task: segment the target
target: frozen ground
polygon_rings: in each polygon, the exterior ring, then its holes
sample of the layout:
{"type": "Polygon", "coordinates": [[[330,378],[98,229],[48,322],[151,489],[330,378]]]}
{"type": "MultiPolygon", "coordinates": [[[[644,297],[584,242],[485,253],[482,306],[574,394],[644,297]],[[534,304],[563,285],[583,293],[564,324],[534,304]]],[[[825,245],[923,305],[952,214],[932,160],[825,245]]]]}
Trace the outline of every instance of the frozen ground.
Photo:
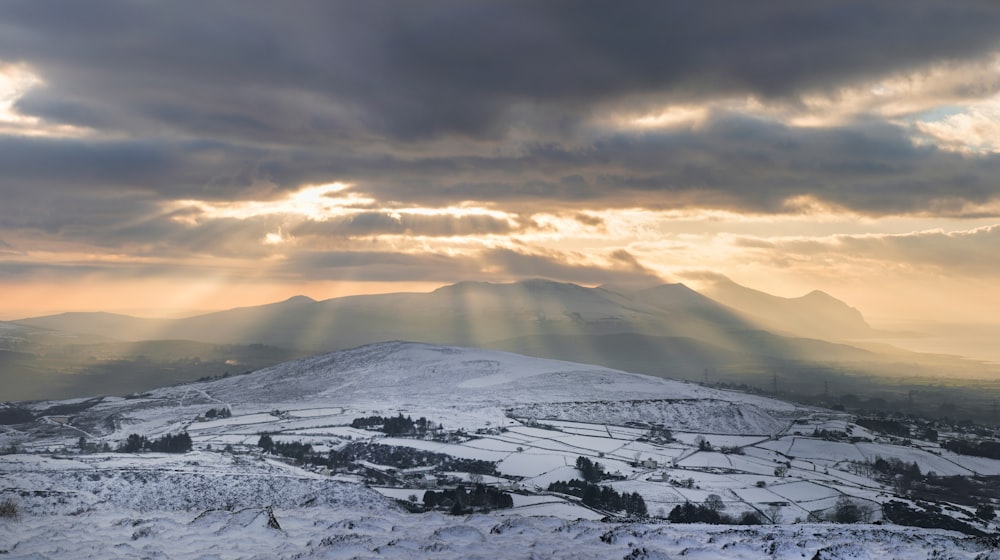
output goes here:
{"type": "MultiPolygon", "coordinates": [[[[743,394],[579,364],[536,359],[499,352],[392,342],[294,362],[247,375],[156,390],[132,397],[30,404],[39,418],[34,423],[0,427],[0,449],[13,445],[29,453],[0,456],[0,499],[14,498],[22,509],[21,521],[0,520],[0,557],[7,558],[668,558],[857,558],[994,558],[990,544],[954,533],[890,526],[800,523],[821,517],[844,495],[870,506],[872,522],[881,519],[880,505],[895,498],[893,490],[852,470],[851,461],[894,457],[943,474],[1000,473],[1000,462],[886,443],[830,441],[809,436],[815,428],[848,430],[871,437],[846,415],[743,394]],[[324,453],[361,441],[496,463],[499,476],[482,477],[484,482],[518,490],[512,509],[466,517],[406,513],[393,499],[422,498],[424,490],[404,483],[376,491],[363,486],[360,473],[326,476],[262,455],[255,442],[264,431],[277,441],[309,443],[324,453]],[[729,515],[751,512],[783,524],[742,528],[600,521],[606,514],[581,505],[575,498],[544,492],[551,482],[580,477],[574,463],[580,455],[600,463],[619,479],[607,483],[622,492],[639,492],[654,518],[687,501],[700,503],[713,494],[720,497],[729,515]],[[78,438],[115,447],[133,432],[153,437],[184,430],[192,436],[196,451],[181,455],[77,452],[78,438]],[[445,441],[400,437],[349,427],[355,417],[400,414],[424,417],[456,436],[445,441]],[[231,410],[232,417],[207,419],[202,416],[215,407],[231,410]],[[654,423],[672,431],[673,441],[660,437],[654,423]],[[281,529],[267,527],[272,513],[281,529]]],[[[469,481],[466,473],[439,473],[469,481]]]]}
{"type": "Polygon", "coordinates": [[[588,520],[559,520],[558,503],[534,506],[541,517],[480,515],[458,518],[434,513],[414,515],[388,509],[363,511],[327,506],[263,509],[258,507],[197,512],[172,510],[166,511],[101,510],[82,514],[28,517],[16,524],[0,522],[0,554],[9,559],[48,558],[98,559],[121,558],[276,559],[342,559],[355,558],[416,559],[484,559],[561,558],[577,560],[619,558],[774,559],[920,559],[927,558],[984,559],[1000,557],[986,542],[936,530],[871,526],[803,525],[738,528],[700,525],[619,524],[588,520]],[[270,513],[280,528],[269,527],[270,513]]]}
{"type": "MultiPolygon", "coordinates": [[[[5,559],[60,558],[89,559],[128,558],[198,558],[202,559],[273,558],[432,558],[705,558],[852,558],[1000,558],[988,541],[936,530],[868,525],[799,524],[740,527],[603,522],[590,515],[578,520],[580,508],[548,496],[519,496],[515,509],[461,517],[433,513],[407,514],[374,490],[312,476],[270,460],[250,461],[213,453],[193,453],[182,456],[151,455],[142,457],[98,454],[81,458],[51,458],[25,455],[9,456],[1,465],[6,495],[15,494],[22,508],[21,520],[0,520],[0,553],[5,559]]],[[[406,492],[399,489],[382,489],[387,494],[406,492]]]]}

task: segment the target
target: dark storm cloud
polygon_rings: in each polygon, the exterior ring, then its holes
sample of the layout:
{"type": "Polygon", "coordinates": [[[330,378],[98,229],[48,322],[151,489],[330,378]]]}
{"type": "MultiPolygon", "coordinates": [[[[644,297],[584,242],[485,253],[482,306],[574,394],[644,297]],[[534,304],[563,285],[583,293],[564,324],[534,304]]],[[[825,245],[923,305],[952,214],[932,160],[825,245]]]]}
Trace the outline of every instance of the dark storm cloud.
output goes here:
{"type": "Polygon", "coordinates": [[[3,188],[11,193],[21,190],[53,190],[64,192],[77,188],[88,189],[112,187],[166,193],[179,197],[213,198],[232,195],[252,185],[263,174],[257,164],[267,159],[264,151],[207,140],[196,141],[148,140],[115,140],[36,138],[0,136],[0,167],[3,171],[3,188]]]}
{"type": "Polygon", "coordinates": [[[405,160],[386,161],[382,167],[366,171],[363,188],[381,198],[438,204],[462,200],[493,200],[526,213],[564,208],[637,207],[669,208],[703,206],[768,213],[797,211],[785,204],[796,197],[806,196],[871,215],[922,212],[955,215],[963,213],[963,203],[984,204],[1000,195],[1000,153],[971,156],[913,143],[908,131],[896,125],[866,121],[833,128],[803,128],[731,114],[718,114],[697,129],[614,135],[580,148],[547,145],[527,148],[519,156],[488,158],[455,158],[453,170],[440,170],[425,182],[409,179],[416,174],[405,160]],[[576,173],[572,186],[549,176],[572,172],[576,173]]]}
{"type": "Polygon", "coordinates": [[[297,143],[350,140],[364,132],[411,140],[450,133],[489,138],[529,122],[558,127],[574,121],[597,105],[631,95],[667,92],[686,97],[738,93],[774,97],[911,67],[932,60],[974,57],[997,45],[1000,12],[988,2],[885,1],[655,2],[325,2],[197,4],[113,2],[37,2],[31,0],[0,5],[0,58],[22,60],[38,68],[49,85],[24,98],[18,106],[27,113],[82,126],[137,131],[160,125],[195,135],[297,143]]]}
{"type": "MultiPolygon", "coordinates": [[[[700,205],[767,212],[784,212],[787,199],[805,194],[864,213],[930,212],[961,213],[963,202],[982,203],[998,197],[1000,156],[967,157],[913,144],[906,130],[890,124],[858,121],[834,129],[802,129],[720,113],[699,129],[613,135],[589,129],[592,116],[654,103],[750,95],[792,103],[804,91],[825,90],[938,62],[978,59],[1000,46],[1000,11],[991,2],[911,0],[882,1],[568,2],[213,2],[0,2],[0,62],[27,64],[44,82],[18,100],[15,109],[50,123],[88,127],[93,134],[75,139],[37,139],[0,135],[0,229],[35,229],[99,243],[235,254],[256,245],[275,223],[264,220],[241,226],[231,220],[186,227],[163,216],[160,201],[181,199],[230,200],[276,196],[305,184],[343,180],[383,201],[432,206],[483,200],[526,217],[536,212],[567,212],[586,225],[599,226],[597,213],[577,214],[603,207],[678,207],[700,205]]],[[[330,236],[410,233],[435,236],[510,232],[510,224],[490,218],[391,217],[372,211],[347,220],[301,226],[303,234],[330,236]]],[[[496,254],[513,269],[527,270],[530,257],[496,254]]]]}

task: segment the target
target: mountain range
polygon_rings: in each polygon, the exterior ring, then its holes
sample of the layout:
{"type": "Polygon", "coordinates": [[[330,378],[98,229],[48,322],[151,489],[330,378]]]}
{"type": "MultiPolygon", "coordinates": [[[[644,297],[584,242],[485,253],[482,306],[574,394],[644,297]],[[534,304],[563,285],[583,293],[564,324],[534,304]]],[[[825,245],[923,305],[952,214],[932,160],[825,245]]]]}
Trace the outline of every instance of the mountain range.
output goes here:
{"type": "Polygon", "coordinates": [[[818,290],[799,298],[780,298],[720,279],[703,295],[682,284],[666,284],[649,288],[588,287],[545,280],[529,280],[515,283],[462,282],[427,293],[398,293],[344,297],[318,301],[302,296],[266,305],[239,308],[179,319],[152,319],[105,313],[68,313],[13,321],[0,330],[0,378],[9,392],[0,399],[83,396],[99,392],[118,394],[191,379],[255,369],[295,357],[394,340],[501,349],[541,357],[579,361],[667,377],[700,379],[710,373],[720,379],[747,374],[765,375],[848,364],[882,364],[918,361],[918,354],[869,346],[863,341],[877,334],[854,308],[818,290]]]}
{"type": "Polygon", "coordinates": [[[17,320],[20,325],[101,336],[117,340],[186,339],[221,344],[259,343],[313,351],[321,351],[392,339],[484,345],[519,334],[604,334],[634,332],[664,336],[679,335],[721,343],[720,333],[745,330],[783,330],[807,338],[861,338],[872,334],[858,311],[818,290],[801,298],[785,299],[732,284],[713,291],[716,299],[708,298],[682,284],[669,284],[633,291],[592,288],[538,279],[507,284],[463,282],[425,293],[398,293],[344,297],[318,301],[301,295],[269,305],[239,308],[180,319],[151,319],[104,313],[70,313],[17,320]]]}

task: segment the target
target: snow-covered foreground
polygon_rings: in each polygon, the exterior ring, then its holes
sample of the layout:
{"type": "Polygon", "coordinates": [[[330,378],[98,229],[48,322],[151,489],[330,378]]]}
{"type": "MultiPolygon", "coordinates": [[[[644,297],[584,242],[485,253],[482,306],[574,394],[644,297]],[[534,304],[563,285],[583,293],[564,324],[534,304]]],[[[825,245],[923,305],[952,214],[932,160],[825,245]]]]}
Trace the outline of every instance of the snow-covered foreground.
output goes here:
{"type": "Polygon", "coordinates": [[[20,520],[0,520],[0,554],[4,558],[199,558],[203,559],[284,558],[449,558],[572,558],[576,560],[614,558],[908,558],[1000,558],[989,541],[936,530],[870,525],[801,524],[748,527],[605,522],[585,519],[565,520],[532,505],[532,499],[512,510],[466,516],[405,513],[386,498],[362,486],[321,479],[265,459],[249,465],[240,460],[211,453],[194,453],[179,457],[156,455],[138,459],[117,455],[95,455],[83,460],[14,456],[0,467],[5,486],[17,488],[23,511],[20,520]],[[48,488],[47,494],[28,490],[39,486],[48,488]]]}
{"type": "Polygon", "coordinates": [[[621,525],[589,521],[566,521],[553,518],[502,518],[491,515],[475,515],[463,520],[437,514],[410,515],[397,513],[362,515],[346,510],[315,507],[273,511],[281,529],[269,529],[267,512],[259,509],[193,515],[175,512],[122,512],[28,520],[15,527],[1,525],[0,546],[6,558],[84,558],[312,559],[382,558],[387,559],[611,559],[623,558],[758,559],[920,559],[927,558],[984,559],[1000,557],[984,542],[932,530],[862,526],[800,525],[739,528],[705,525],[665,526],[639,524],[621,525]]]}
{"type": "MultiPolygon", "coordinates": [[[[0,448],[15,446],[22,452],[0,456],[0,500],[11,498],[20,505],[21,520],[0,519],[0,558],[670,558],[925,558],[996,558],[990,542],[945,531],[878,525],[837,525],[821,522],[841,499],[849,499],[867,509],[869,522],[882,519],[881,506],[891,500],[916,504],[856,468],[862,462],[891,457],[941,475],[1000,474],[1000,461],[959,456],[930,443],[899,445],[881,439],[842,413],[802,407],[766,398],[578,364],[530,358],[500,352],[389,342],[294,362],[247,375],[156,390],[128,397],[29,404],[34,422],[0,427],[0,448]],[[574,462],[581,456],[600,463],[611,477],[600,484],[622,493],[639,493],[649,507],[649,523],[600,521],[609,514],[573,497],[546,491],[550,483],[582,476],[574,462]],[[320,457],[360,444],[408,451],[425,461],[415,469],[360,460],[346,468],[308,470],[262,452],[256,443],[265,431],[277,442],[307,442],[320,457]],[[395,499],[420,504],[425,489],[457,484],[486,483],[514,493],[512,508],[468,516],[405,512],[395,499]],[[728,515],[755,514],[765,525],[746,527],[668,524],[663,518],[675,505],[704,502],[711,496],[719,499],[728,515]],[[104,445],[114,448],[135,432],[151,439],[183,430],[190,434],[195,450],[185,454],[99,452],[104,445]],[[394,437],[350,425],[355,418],[398,415],[426,418],[437,427],[419,436],[394,437]],[[492,462],[496,470],[488,475],[449,471],[425,462],[444,457],[492,462]],[[839,440],[813,436],[815,430],[837,430],[839,440]]],[[[975,519],[971,508],[948,505],[949,515],[987,532],[997,527],[975,519]]]]}

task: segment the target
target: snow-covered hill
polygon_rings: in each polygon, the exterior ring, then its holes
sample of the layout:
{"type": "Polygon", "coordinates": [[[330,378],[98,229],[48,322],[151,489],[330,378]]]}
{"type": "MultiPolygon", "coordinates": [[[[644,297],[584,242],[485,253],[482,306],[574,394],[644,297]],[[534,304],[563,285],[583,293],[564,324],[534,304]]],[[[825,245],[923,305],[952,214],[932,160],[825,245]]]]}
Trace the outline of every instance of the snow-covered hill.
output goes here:
{"type": "MultiPolygon", "coordinates": [[[[606,365],[612,368],[672,378],[701,379],[706,369],[716,374],[715,381],[757,384],[772,373],[795,380],[796,391],[821,391],[823,382],[797,373],[814,368],[830,373],[847,364],[850,371],[877,377],[900,375],[898,364],[906,361],[906,376],[938,376],[943,367],[970,376],[993,376],[994,371],[982,365],[946,357],[921,355],[885,346],[860,347],[844,341],[873,335],[858,311],[820,292],[792,300],[757,293],[761,305],[727,306],[678,283],[637,290],[620,287],[594,288],[545,280],[528,280],[509,284],[463,282],[427,293],[401,293],[351,296],[318,301],[302,296],[271,304],[241,308],[178,319],[142,319],[104,313],[73,313],[24,319],[17,323],[40,332],[98,335],[114,340],[11,347],[0,331],[0,350],[16,351],[18,355],[0,356],[0,380],[10,400],[125,393],[219,374],[254,369],[296,357],[394,340],[491,348],[539,357],[606,365]]],[[[860,376],[844,376],[854,394],[864,392],[856,385],[860,376]]]]}
{"type": "MultiPolygon", "coordinates": [[[[372,345],[283,364],[250,374],[159,389],[137,395],[26,404],[35,420],[0,427],[0,448],[18,450],[0,459],[0,501],[10,498],[20,505],[21,521],[0,518],[0,550],[13,557],[271,557],[447,558],[504,557],[645,558],[686,557],[785,558],[927,557],[939,552],[972,559],[990,550],[988,542],[945,531],[926,532],[893,526],[820,524],[843,502],[859,511],[863,522],[887,521],[880,507],[891,501],[916,509],[919,505],[860,467],[882,457],[946,475],[1000,474],[1000,461],[958,456],[929,443],[892,444],[852,422],[850,415],[799,406],[768,398],[573,363],[531,358],[497,351],[397,342],[372,345]],[[608,492],[642,495],[651,517],[642,522],[622,522],[616,510],[549,489],[551,483],[581,477],[580,457],[601,464],[606,476],[598,483],[608,492]],[[394,500],[422,510],[424,492],[452,488],[485,484],[511,495],[512,507],[466,516],[405,512],[394,500]],[[677,505],[714,501],[730,516],[757,519],[756,528],[668,525],[663,517],[677,505]],[[151,439],[183,431],[190,434],[195,450],[184,454],[110,452],[133,433],[151,439]],[[386,434],[386,419],[402,415],[423,421],[420,429],[386,434]],[[310,446],[300,455],[261,452],[265,432],[277,445],[310,446]]],[[[975,519],[971,508],[948,504],[948,514],[972,532],[994,528],[975,519]]]]}

